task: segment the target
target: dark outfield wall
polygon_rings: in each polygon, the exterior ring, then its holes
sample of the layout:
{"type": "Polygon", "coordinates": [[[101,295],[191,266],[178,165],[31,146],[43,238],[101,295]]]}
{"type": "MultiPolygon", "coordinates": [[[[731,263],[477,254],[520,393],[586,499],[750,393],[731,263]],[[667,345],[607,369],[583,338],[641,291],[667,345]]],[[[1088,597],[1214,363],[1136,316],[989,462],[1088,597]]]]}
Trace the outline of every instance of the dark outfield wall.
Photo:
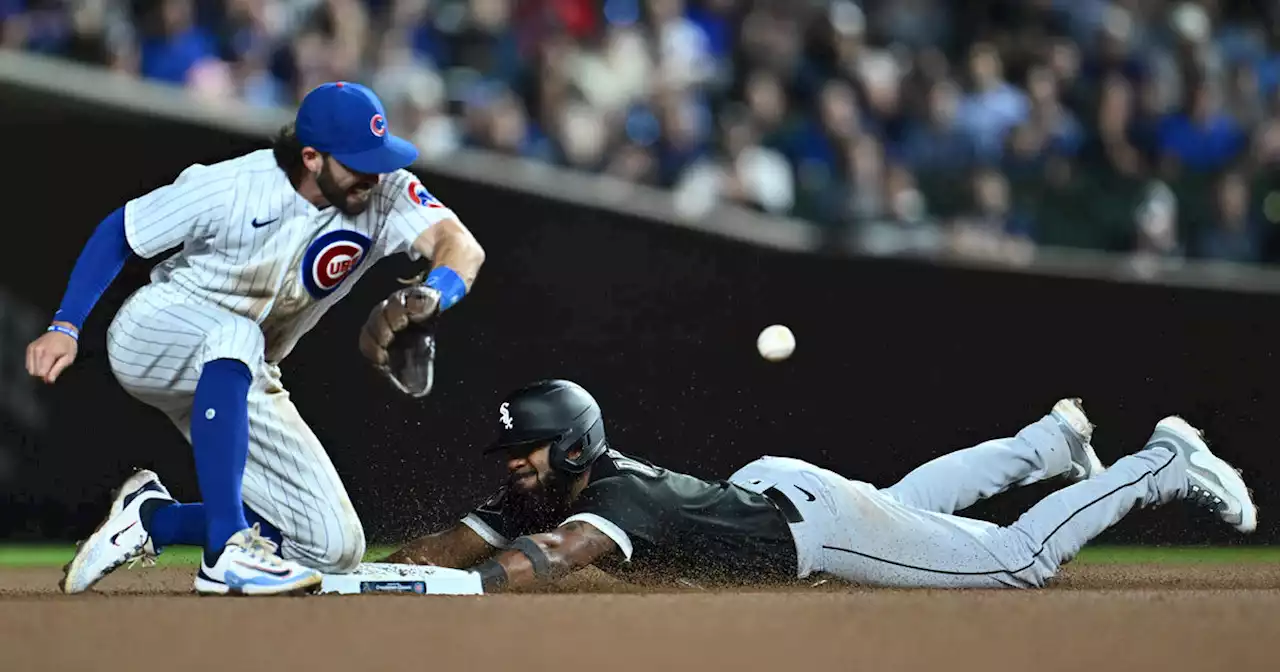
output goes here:
{"type": "MultiPolygon", "coordinates": [[[[375,541],[393,541],[447,522],[492,487],[499,466],[477,454],[490,435],[502,391],[537,377],[568,377],[594,390],[605,410],[616,446],[699,475],[722,476],[761,453],[796,455],[877,484],[888,484],[915,465],[945,451],[1015,432],[1065,395],[1082,395],[1098,425],[1098,451],[1109,461],[1140,447],[1158,418],[1183,412],[1248,472],[1264,507],[1280,493],[1275,471],[1275,348],[1280,339],[1280,306],[1270,297],[1217,294],[940,269],[904,263],[788,255],[429,175],[426,184],[466,219],[490,253],[476,291],[449,314],[441,336],[437,391],[423,402],[399,396],[370,372],[354,347],[360,321],[408,268],[403,260],[387,260],[307,338],[285,364],[285,383],[335,460],[375,541]],[[757,330],[773,322],[791,325],[800,348],[786,364],[767,364],[753,350],[757,330]]],[[[55,308],[75,258],[97,220],[127,199],[170,180],[190,162],[213,162],[257,145],[217,133],[119,117],[0,91],[11,215],[5,226],[22,241],[0,284],[10,294],[5,349],[6,441],[13,473],[0,500],[0,537],[64,539],[85,533],[96,521],[109,492],[135,464],[155,467],[182,498],[197,496],[188,447],[161,415],[131,400],[116,386],[105,363],[104,330],[114,310],[145,278],[145,266],[131,264],[88,321],[78,364],[53,388],[23,388],[22,349],[55,308]],[[36,393],[44,419],[18,402],[36,393]],[[36,321],[15,327],[21,308],[36,321]]],[[[1109,542],[1194,543],[1235,539],[1178,507],[1136,514],[1104,538],[1109,542]]],[[[1047,488],[1014,492],[974,511],[1007,521],[1047,488]]],[[[1254,541],[1276,541],[1275,528],[1266,524],[1254,541]]]]}

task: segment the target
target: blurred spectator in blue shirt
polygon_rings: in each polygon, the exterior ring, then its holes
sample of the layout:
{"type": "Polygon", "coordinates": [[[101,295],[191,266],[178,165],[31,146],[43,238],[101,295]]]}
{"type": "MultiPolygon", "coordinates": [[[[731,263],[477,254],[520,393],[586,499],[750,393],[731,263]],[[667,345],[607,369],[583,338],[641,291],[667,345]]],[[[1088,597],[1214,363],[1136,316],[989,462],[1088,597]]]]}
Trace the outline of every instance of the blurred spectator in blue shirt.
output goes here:
{"type": "Polygon", "coordinates": [[[1145,80],[1149,74],[1142,50],[1138,48],[1138,24],[1128,11],[1112,4],[1104,9],[1096,22],[1090,22],[1086,25],[1096,25],[1094,34],[1082,44],[1088,47],[1082,63],[1082,75],[1091,81],[1100,82],[1109,75],[1120,74],[1135,83],[1145,80]]]}
{"type": "Polygon", "coordinates": [[[962,100],[957,113],[957,122],[972,138],[981,156],[989,161],[999,157],[1007,132],[1027,119],[1030,111],[1030,104],[1025,94],[1005,80],[1001,58],[994,46],[988,43],[978,43],[971,48],[969,57],[970,93],[962,100]]]}
{"type": "Polygon", "coordinates": [[[1184,111],[1169,115],[1161,122],[1158,133],[1160,152],[1167,158],[1175,160],[1179,165],[1195,171],[1210,171],[1224,168],[1238,157],[1246,145],[1246,136],[1242,129],[1232,117],[1221,110],[1217,96],[1208,82],[1199,82],[1191,87],[1189,101],[1184,111]]]}
{"type": "Polygon", "coordinates": [[[1079,150],[1084,141],[1084,129],[1075,116],[1061,101],[1057,77],[1049,66],[1039,64],[1030,68],[1027,78],[1027,89],[1031,105],[1028,122],[1034,125],[1046,137],[1048,150],[1056,155],[1067,156],[1074,156],[1079,150]]]}
{"type": "Polygon", "coordinates": [[[672,187],[687,167],[707,153],[711,116],[708,109],[687,93],[667,90],[656,95],[654,103],[662,135],[657,147],[658,170],[660,185],[672,187]]]}
{"type": "Polygon", "coordinates": [[[147,15],[147,28],[141,43],[141,55],[140,72],[144,77],[173,84],[185,84],[189,71],[202,60],[218,58],[217,44],[210,32],[194,23],[194,8],[192,0],[161,0],[147,15]]]}
{"type": "Polygon", "coordinates": [[[735,28],[732,20],[740,0],[705,0],[688,8],[687,15],[690,21],[699,28],[705,37],[708,50],[712,57],[718,60],[726,60],[732,57],[734,49],[735,28]]]}
{"type": "Polygon", "coordinates": [[[471,74],[492,82],[502,82],[514,88],[521,84],[525,70],[516,35],[510,23],[511,15],[511,3],[507,0],[468,0],[466,19],[450,36],[442,61],[438,64],[441,69],[448,69],[465,67],[471,74]]]}
{"type": "Polygon", "coordinates": [[[1200,233],[1196,251],[1199,256],[1211,259],[1239,262],[1255,262],[1259,260],[1261,248],[1261,228],[1250,208],[1249,186],[1240,172],[1233,171],[1226,174],[1218,184],[1215,221],[1200,233]]]}
{"type": "Polygon", "coordinates": [[[791,104],[783,85],[777,75],[766,69],[751,70],[746,78],[743,95],[752,123],[761,133],[763,145],[782,153],[794,163],[800,155],[799,135],[803,115],[791,109],[791,104]]]}
{"type": "Polygon", "coordinates": [[[958,85],[948,79],[932,84],[927,99],[927,117],[910,126],[894,154],[916,173],[960,171],[970,169],[977,161],[977,148],[972,136],[957,124],[956,115],[961,93],[958,85]]]}
{"type": "Polygon", "coordinates": [[[955,219],[951,228],[951,252],[965,256],[999,260],[1019,260],[1027,257],[1033,247],[1032,239],[1033,231],[1030,219],[1015,209],[1012,203],[1008,181],[998,170],[983,169],[975,173],[971,181],[972,199],[969,212],[955,219]]]}

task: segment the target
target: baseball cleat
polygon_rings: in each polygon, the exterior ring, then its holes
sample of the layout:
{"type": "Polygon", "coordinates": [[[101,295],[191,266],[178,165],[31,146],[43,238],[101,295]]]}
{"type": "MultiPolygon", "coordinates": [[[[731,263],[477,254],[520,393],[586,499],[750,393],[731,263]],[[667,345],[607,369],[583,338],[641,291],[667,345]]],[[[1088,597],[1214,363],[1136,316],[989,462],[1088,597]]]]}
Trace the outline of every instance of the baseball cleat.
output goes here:
{"type": "Polygon", "coordinates": [[[228,541],[217,561],[211,567],[203,559],[194,584],[197,593],[208,595],[283,595],[312,593],[319,590],[323,576],[317,571],[276,555],[277,544],[261,535],[260,526],[256,524],[239,532],[228,541]]]}
{"type": "Polygon", "coordinates": [[[1077,398],[1060,399],[1052,409],[1051,415],[1058,423],[1067,439],[1070,450],[1071,468],[1064,476],[1072,481],[1083,481],[1101,474],[1105,469],[1091,445],[1091,440],[1094,429],[1083,408],[1082,401],[1077,398]]]}
{"type": "Polygon", "coordinates": [[[1246,486],[1240,471],[1211,452],[1201,431],[1176,415],[1161,419],[1146,446],[1158,443],[1174,449],[1186,458],[1189,487],[1188,498],[1208,508],[1224,521],[1243,533],[1251,533],[1257,528],[1257,508],[1252,499],[1252,490],[1246,486]]]}
{"type": "Polygon", "coordinates": [[[110,511],[104,520],[87,539],[79,543],[74,557],[64,568],[64,574],[59,586],[64,593],[73,594],[86,591],[107,575],[125,563],[144,562],[151,565],[157,555],[150,535],[141,523],[140,508],[144,502],[156,499],[173,500],[154,472],[139,469],[114,494],[110,511]]]}

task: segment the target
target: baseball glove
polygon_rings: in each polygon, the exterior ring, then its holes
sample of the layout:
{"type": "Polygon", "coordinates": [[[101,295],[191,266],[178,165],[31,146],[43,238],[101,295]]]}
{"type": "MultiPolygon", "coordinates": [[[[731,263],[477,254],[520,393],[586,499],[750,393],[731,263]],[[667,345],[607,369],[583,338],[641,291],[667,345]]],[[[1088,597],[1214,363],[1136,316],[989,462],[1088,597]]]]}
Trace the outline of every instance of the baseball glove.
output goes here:
{"type": "Polygon", "coordinates": [[[414,397],[423,397],[430,393],[433,386],[436,345],[435,329],[440,295],[437,290],[420,285],[396,291],[372,310],[360,335],[360,350],[391,382],[399,391],[414,397]]]}

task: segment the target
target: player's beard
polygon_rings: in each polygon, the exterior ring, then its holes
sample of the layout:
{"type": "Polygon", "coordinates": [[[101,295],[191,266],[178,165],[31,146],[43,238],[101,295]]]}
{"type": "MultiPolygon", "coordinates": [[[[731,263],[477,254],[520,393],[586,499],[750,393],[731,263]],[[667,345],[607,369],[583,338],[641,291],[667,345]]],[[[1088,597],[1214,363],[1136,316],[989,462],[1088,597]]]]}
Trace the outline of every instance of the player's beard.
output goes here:
{"type": "Polygon", "coordinates": [[[532,469],[532,474],[525,472],[513,474],[511,478],[515,480],[532,475],[536,477],[536,485],[527,489],[513,488],[513,491],[524,497],[530,505],[540,509],[558,510],[567,505],[571,482],[565,475],[553,470],[542,473],[532,469]]]}
{"type": "Polygon", "coordinates": [[[344,214],[351,216],[359,215],[367,209],[369,203],[368,199],[353,203],[348,199],[352,194],[350,189],[344,189],[338,185],[330,169],[330,162],[326,160],[316,178],[317,185],[322,195],[327,202],[344,214]]]}

